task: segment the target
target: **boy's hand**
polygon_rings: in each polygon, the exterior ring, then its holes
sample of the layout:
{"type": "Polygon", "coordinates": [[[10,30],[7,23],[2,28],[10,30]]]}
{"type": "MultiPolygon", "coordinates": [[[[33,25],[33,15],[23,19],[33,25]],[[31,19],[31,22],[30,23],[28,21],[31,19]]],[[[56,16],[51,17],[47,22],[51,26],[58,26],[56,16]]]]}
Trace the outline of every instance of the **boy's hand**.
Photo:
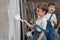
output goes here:
{"type": "Polygon", "coordinates": [[[53,23],[56,21],[53,19],[49,20],[53,23]]]}
{"type": "Polygon", "coordinates": [[[27,21],[26,20],[22,20],[21,19],[22,23],[27,23],[27,21]]]}
{"type": "Polygon", "coordinates": [[[38,40],[41,40],[39,37],[38,40]]]}
{"type": "Polygon", "coordinates": [[[49,20],[56,25],[57,25],[57,21],[58,20],[54,19],[49,20]]]}

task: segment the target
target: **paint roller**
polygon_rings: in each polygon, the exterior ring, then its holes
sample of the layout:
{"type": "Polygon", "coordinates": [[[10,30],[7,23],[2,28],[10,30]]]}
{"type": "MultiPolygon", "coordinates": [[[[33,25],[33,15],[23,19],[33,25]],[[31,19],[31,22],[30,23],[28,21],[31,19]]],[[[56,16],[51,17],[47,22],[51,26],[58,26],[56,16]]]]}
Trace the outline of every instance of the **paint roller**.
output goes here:
{"type": "Polygon", "coordinates": [[[16,20],[23,21],[20,16],[21,15],[15,15],[15,17],[14,17],[16,20]]]}

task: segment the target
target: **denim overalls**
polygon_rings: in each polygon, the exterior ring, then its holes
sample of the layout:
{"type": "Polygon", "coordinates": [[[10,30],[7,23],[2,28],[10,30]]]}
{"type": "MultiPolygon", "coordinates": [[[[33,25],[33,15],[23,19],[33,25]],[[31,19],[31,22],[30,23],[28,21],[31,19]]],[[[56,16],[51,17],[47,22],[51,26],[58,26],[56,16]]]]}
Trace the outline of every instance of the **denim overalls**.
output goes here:
{"type": "Polygon", "coordinates": [[[47,20],[47,25],[46,30],[44,30],[41,28],[36,24],[35,23],[34,34],[34,40],[38,40],[38,38],[41,32],[38,32],[36,29],[36,27],[40,28],[41,30],[45,31],[45,35],[43,36],[42,40],[56,40],[56,33],[50,21],[49,21],[51,18],[53,14],[54,13],[52,13],[48,21],[47,20]]]}
{"type": "Polygon", "coordinates": [[[47,40],[56,40],[56,33],[54,28],[49,20],[50,20],[53,14],[54,13],[52,13],[48,21],[47,22],[46,34],[46,36],[47,40]]]}
{"type": "MultiPolygon", "coordinates": [[[[40,28],[41,30],[46,31],[39,26],[40,25],[35,24],[34,35],[34,40],[38,40],[38,38],[41,32],[38,32],[36,29],[36,27],[40,28]]],[[[46,40],[46,36],[44,35],[42,39],[42,40],[46,40]]]]}

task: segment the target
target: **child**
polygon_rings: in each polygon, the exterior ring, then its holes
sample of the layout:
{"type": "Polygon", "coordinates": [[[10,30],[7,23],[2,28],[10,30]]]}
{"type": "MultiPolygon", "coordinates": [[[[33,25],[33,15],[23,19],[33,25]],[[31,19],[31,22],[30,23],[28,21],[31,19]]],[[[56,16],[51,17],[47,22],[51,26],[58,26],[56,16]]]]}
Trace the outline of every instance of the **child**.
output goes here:
{"type": "Polygon", "coordinates": [[[47,6],[45,5],[38,5],[37,8],[36,13],[38,17],[35,23],[35,25],[33,25],[29,24],[26,20],[22,20],[23,24],[24,23],[30,28],[34,29],[34,40],[46,40],[45,32],[47,23],[47,21],[45,17],[45,15],[47,12],[47,6]]]}
{"type": "Polygon", "coordinates": [[[56,16],[54,12],[55,12],[55,4],[51,3],[49,3],[48,6],[48,11],[46,15],[47,21],[49,19],[52,13],[53,13],[53,15],[50,21],[51,21],[53,28],[55,23],[56,24],[57,24],[57,20],[56,16]]]}
{"type": "MultiPolygon", "coordinates": [[[[48,11],[46,15],[46,18],[47,20],[50,20],[51,23],[52,24],[52,28],[51,29],[52,31],[51,31],[52,33],[49,33],[50,34],[51,34],[50,37],[48,37],[48,40],[56,40],[56,33],[53,27],[54,27],[54,24],[57,25],[57,19],[55,14],[54,11],[55,11],[55,4],[51,3],[48,4],[48,11]],[[49,19],[50,18],[50,19],[49,19]],[[52,30],[53,29],[53,30],[52,30]]],[[[48,33],[47,34],[48,34],[48,33]]]]}

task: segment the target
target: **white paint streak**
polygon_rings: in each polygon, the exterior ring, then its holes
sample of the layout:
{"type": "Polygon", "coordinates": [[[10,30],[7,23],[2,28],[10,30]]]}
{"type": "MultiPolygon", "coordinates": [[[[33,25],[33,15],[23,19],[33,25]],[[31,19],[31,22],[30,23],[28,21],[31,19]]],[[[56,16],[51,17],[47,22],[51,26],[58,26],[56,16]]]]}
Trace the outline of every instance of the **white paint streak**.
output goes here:
{"type": "Polygon", "coordinates": [[[20,21],[16,21],[14,18],[15,15],[18,14],[20,15],[19,4],[19,0],[9,0],[8,12],[9,18],[9,40],[20,40],[20,21]]]}

